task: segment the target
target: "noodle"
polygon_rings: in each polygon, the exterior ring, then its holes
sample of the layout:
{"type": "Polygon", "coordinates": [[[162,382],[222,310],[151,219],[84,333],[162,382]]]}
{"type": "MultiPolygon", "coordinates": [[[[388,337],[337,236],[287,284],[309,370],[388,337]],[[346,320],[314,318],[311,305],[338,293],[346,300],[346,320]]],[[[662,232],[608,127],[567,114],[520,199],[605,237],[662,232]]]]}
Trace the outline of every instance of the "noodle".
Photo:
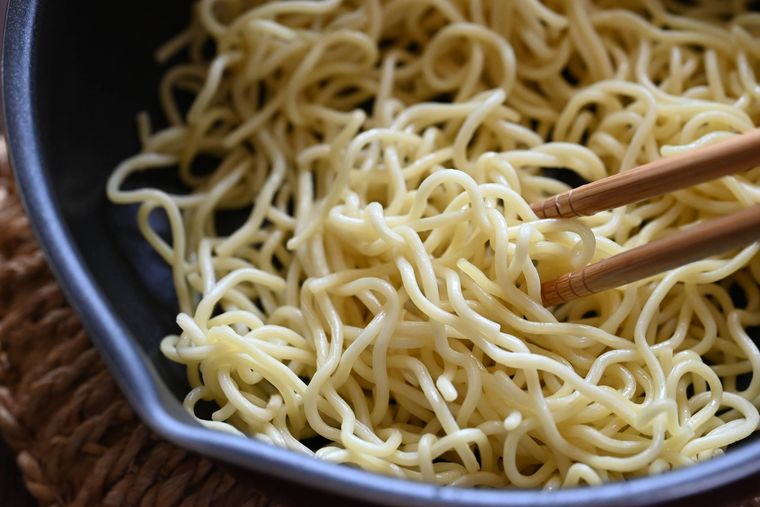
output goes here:
{"type": "Polygon", "coordinates": [[[158,52],[159,60],[171,63],[159,90],[168,125],[154,132],[147,116],[139,117],[142,152],[119,165],[108,182],[108,197],[117,204],[139,203],[138,228],[172,270],[179,306],[179,335],[164,338],[160,351],[186,368],[191,388],[184,405],[193,415],[200,400],[215,401],[217,410],[201,423],[215,429],[254,436],[272,444],[384,474],[447,485],[540,488],[593,484],[658,473],[711,458],[755,431],[760,421],[760,353],[746,329],[760,324],[760,258],[758,245],[684,266],[655,277],[549,309],[540,305],[540,282],[695,224],[760,202],[760,168],[582,219],[538,221],[528,204],[569,188],[553,176],[573,174],[590,181],[749,130],[760,123],[760,16],[741,1],[595,0],[342,0],[306,1],[200,0],[190,26],[158,52]],[[173,167],[187,193],[124,184],[138,173],[173,167]],[[150,218],[157,212],[167,216],[171,237],[163,237],[150,218]],[[248,215],[240,224],[223,218],[232,209],[248,215]]]}

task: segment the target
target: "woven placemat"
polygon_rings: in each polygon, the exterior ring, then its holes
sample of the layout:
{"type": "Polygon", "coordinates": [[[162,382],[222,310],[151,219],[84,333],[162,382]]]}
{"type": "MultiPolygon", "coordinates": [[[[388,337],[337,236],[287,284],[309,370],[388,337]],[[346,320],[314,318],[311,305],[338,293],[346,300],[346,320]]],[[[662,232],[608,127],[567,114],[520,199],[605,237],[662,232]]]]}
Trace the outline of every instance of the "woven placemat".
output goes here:
{"type": "Polygon", "coordinates": [[[141,423],[122,396],[72,310],[66,303],[37,246],[19,201],[5,157],[5,147],[0,140],[0,433],[17,455],[17,462],[29,491],[40,504],[46,506],[231,506],[261,507],[273,505],[267,498],[229,475],[219,465],[160,439],[141,423]]]}

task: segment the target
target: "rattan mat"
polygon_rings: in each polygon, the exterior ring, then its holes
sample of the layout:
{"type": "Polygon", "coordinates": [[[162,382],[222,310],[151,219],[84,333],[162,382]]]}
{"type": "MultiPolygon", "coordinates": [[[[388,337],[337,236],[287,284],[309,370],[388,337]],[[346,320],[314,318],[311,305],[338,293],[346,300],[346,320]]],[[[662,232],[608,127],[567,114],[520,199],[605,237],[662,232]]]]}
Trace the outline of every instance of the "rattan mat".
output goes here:
{"type": "MultiPolygon", "coordinates": [[[[67,304],[36,243],[18,198],[6,159],[4,142],[0,139],[0,434],[17,455],[17,462],[29,492],[43,506],[275,507],[274,503],[248,485],[238,481],[210,460],[177,447],[159,438],[141,423],[127,403],[90,342],[72,309],[67,304]]],[[[740,503],[741,507],[760,507],[759,497],[740,503]]]]}
{"type": "Polygon", "coordinates": [[[17,456],[17,461],[28,489],[42,506],[231,506],[261,507],[273,505],[267,498],[236,480],[215,464],[158,438],[137,419],[86,336],[75,314],[65,301],[36,244],[21,206],[5,158],[4,144],[0,144],[0,432],[17,456]]]}

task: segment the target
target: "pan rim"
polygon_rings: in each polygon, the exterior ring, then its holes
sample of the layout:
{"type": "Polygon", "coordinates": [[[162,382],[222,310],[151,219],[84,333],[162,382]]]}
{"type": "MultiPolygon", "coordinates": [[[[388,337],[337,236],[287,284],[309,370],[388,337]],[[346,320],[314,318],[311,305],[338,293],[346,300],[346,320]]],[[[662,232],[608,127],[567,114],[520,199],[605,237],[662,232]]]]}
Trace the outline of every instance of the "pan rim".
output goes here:
{"type": "Polygon", "coordinates": [[[36,122],[34,68],[36,50],[35,35],[43,0],[11,0],[7,13],[2,52],[2,90],[7,147],[25,208],[41,247],[70,304],[74,307],[88,333],[134,410],[150,429],[179,446],[257,472],[357,500],[381,501],[386,505],[432,506],[521,506],[554,505],[585,507],[608,505],[650,505],[680,500],[723,487],[760,472],[760,439],[706,462],[659,475],[591,487],[572,488],[553,491],[506,489],[496,490],[444,487],[394,478],[322,461],[258,441],[211,430],[179,419],[166,409],[168,392],[130,334],[128,327],[110,308],[108,300],[87,268],[66,225],[47,176],[48,169],[43,162],[40,136],[36,122]]]}

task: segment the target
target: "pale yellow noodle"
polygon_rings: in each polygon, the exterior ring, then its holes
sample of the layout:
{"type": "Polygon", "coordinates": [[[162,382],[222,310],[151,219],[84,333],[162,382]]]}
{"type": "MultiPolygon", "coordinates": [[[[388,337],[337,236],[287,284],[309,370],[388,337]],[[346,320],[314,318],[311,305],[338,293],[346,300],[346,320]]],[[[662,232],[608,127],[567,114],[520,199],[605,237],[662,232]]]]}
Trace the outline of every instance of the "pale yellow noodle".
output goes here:
{"type": "Polygon", "coordinates": [[[680,2],[665,0],[341,0],[315,1],[199,0],[190,26],[157,52],[159,61],[183,60],[167,70],[159,91],[168,126],[153,133],[149,117],[139,116],[138,131],[144,150],[116,168],[106,190],[116,204],[138,203],[137,228],[171,269],[179,303],[178,333],[161,341],[163,355],[186,366],[191,389],[183,404],[193,415],[200,400],[214,401],[217,408],[202,424],[214,429],[248,435],[319,458],[399,477],[458,486],[557,488],[655,474],[715,457],[756,430],[760,421],[760,352],[746,329],[760,324],[760,257],[757,244],[549,310],[540,304],[540,282],[702,221],[760,203],[760,168],[582,219],[538,221],[528,203],[569,188],[545,169],[575,174],[590,181],[745,132],[760,124],[760,15],[749,12],[745,2],[680,2]],[[134,181],[171,166],[190,192],[175,194],[134,181]],[[219,232],[219,212],[250,210],[230,233],[219,232]],[[167,216],[169,241],[153,227],[155,212],[167,216]]]}

